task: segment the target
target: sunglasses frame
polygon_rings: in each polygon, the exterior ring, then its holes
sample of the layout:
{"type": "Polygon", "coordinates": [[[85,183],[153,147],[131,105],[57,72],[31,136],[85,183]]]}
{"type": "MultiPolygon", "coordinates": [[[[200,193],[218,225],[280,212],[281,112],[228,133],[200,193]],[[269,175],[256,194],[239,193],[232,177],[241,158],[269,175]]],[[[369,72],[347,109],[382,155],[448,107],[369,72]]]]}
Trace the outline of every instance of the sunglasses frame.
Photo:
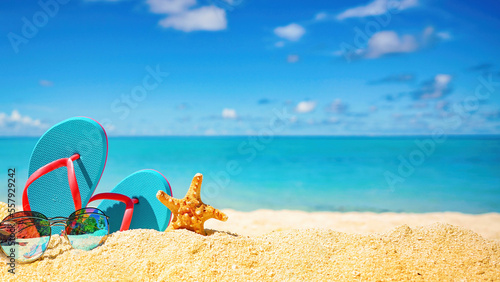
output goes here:
{"type": "MultiPolygon", "coordinates": [[[[50,222],[48,226],[46,226],[50,228],[50,234],[49,239],[46,244],[47,244],[47,248],[45,248],[39,257],[29,260],[24,261],[20,261],[16,259],[16,263],[24,264],[26,263],[30,263],[39,259],[40,259],[48,248],[50,241],[52,237],[52,226],[63,226],[64,228],[63,232],[64,236],[71,246],[73,248],[67,234],[65,230],[67,226],[67,222],[73,215],[77,216],[77,214],[80,211],[88,209],[94,209],[100,212],[85,212],[78,215],[87,214],[94,214],[103,216],[106,218],[107,224],[106,223],[107,234],[102,238],[100,242],[96,247],[102,245],[106,240],[109,235],[109,217],[101,210],[97,208],[90,207],[86,207],[75,211],[67,217],[58,216],[56,217],[48,218],[44,215],[38,212],[35,212],[42,215],[46,218],[36,216],[28,216],[12,217],[6,220],[5,219],[0,222],[0,228],[4,223],[18,219],[22,219],[26,218],[39,219],[50,222]]],[[[7,216],[6,218],[18,213],[32,212],[34,211],[20,211],[7,216]]],[[[9,257],[5,252],[1,246],[0,248],[0,252],[4,254],[9,257]]]]}

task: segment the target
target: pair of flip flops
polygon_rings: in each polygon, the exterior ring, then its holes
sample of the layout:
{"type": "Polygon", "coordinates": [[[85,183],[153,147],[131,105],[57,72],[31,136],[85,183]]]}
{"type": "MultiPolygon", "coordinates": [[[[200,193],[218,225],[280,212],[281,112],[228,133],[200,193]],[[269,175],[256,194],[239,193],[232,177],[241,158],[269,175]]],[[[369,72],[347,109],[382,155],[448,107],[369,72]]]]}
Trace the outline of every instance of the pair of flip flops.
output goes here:
{"type": "Polygon", "coordinates": [[[24,190],[22,199],[23,209],[37,211],[49,217],[64,216],[85,207],[92,201],[103,200],[97,207],[109,216],[109,232],[121,230],[145,228],[162,231],[166,229],[170,221],[171,213],[163,204],[156,199],[156,193],[161,190],[172,196],[170,184],[162,174],[154,170],[147,169],[136,172],[122,180],[111,192],[93,195],[103,173],[107,161],[108,141],[104,128],[95,120],[84,117],[74,117],[59,123],[48,130],[39,140],[32,153],[29,166],[29,177],[24,190]]]}

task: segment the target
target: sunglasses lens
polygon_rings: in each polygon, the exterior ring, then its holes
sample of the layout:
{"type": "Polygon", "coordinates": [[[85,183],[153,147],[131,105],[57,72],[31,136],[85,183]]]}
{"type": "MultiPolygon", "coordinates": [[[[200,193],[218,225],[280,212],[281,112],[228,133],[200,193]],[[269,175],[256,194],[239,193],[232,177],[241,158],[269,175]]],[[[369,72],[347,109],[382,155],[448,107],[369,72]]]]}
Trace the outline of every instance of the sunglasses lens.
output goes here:
{"type": "Polygon", "coordinates": [[[13,258],[19,262],[28,262],[36,260],[44,253],[50,240],[51,231],[50,224],[46,217],[36,212],[17,212],[5,218],[0,227],[0,244],[4,252],[11,258],[13,258]]]}
{"type": "Polygon", "coordinates": [[[68,219],[66,227],[66,234],[73,248],[84,250],[91,250],[103,243],[109,233],[107,217],[100,210],[92,208],[86,208],[77,211],[71,215],[68,219]]]}

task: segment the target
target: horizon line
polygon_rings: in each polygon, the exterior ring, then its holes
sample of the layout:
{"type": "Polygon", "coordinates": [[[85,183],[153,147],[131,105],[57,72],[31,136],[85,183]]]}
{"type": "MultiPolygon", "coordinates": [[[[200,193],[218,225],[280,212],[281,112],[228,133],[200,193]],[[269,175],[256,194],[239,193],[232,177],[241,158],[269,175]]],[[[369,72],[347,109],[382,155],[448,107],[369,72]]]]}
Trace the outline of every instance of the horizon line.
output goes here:
{"type": "MultiPolygon", "coordinates": [[[[360,134],[338,135],[323,135],[319,134],[301,135],[289,135],[277,134],[271,136],[276,137],[364,137],[368,138],[389,137],[433,137],[435,134],[380,134],[376,135],[372,134],[360,134]]],[[[167,137],[206,137],[210,138],[225,137],[258,137],[261,135],[255,134],[225,135],[159,135],[108,135],[109,138],[141,138],[148,137],[146,138],[167,137]]],[[[500,133],[498,134],[443,134],[444,136],[459,137],[495,137],[500,138],[500,133]]],[[[42,136],[34,135],[0,135],[0,139],[21,138],[39,138],[42,136]]]]}

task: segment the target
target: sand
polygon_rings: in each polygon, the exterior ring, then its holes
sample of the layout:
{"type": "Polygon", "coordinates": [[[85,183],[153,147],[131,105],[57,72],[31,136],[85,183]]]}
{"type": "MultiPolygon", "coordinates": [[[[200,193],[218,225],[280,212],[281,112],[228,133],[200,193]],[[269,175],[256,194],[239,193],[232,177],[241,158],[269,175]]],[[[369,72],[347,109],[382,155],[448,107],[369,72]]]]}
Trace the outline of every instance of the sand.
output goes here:
{"type": "Polygon", "coordinates": [[[408,214],[334,213],[309,213],[289,211],[259,211],[248,213],[225,210],[230,219],[227,223],[208,222],[207,226],[220,226],[219,231],[211,231],[209,236],[203,236],[184,230],[161,232],[150,230],[135,230],[113,233],[105,244],[91,251],[80,251],[71,248],[65,240],[55,235],[48,250],[41,261],[16,266],[16,276],[9,274],[5,266],[0,266],[0,281],[178,281],[182,280],[205,281],[377,281],[500,281],[500,242],[498,238],[500,214],[468,215],[454,213],[413,215],[408,214]],[[456,224],[460,223],[467,228],[445,223],[431,223],[448,219],[456,224]],[[232,233],[220,231],[229,229],[232,233]]]}
{"type": "Polygon", "coordinates": [[[229,216],[228,222],[223,222],[212,220],[207,222],[206,228],[236,233],[241,235],[256,236],[278,230],[284,230],[310,228],[325,228],[348,233],[366,234],[386,232],[398,226],[406,224],[412,227],[428,225],[439,222],[460,226],[471,230],[488,239],[500,240],[500,213],[491,213],[475,215],[455,212],[417,213],[383,213],[361,212],[312,212],[284,210],[280,211],[268,210],[259,210],[251,212],[243,212],[227,209],[223,210],[229,216]]]}

